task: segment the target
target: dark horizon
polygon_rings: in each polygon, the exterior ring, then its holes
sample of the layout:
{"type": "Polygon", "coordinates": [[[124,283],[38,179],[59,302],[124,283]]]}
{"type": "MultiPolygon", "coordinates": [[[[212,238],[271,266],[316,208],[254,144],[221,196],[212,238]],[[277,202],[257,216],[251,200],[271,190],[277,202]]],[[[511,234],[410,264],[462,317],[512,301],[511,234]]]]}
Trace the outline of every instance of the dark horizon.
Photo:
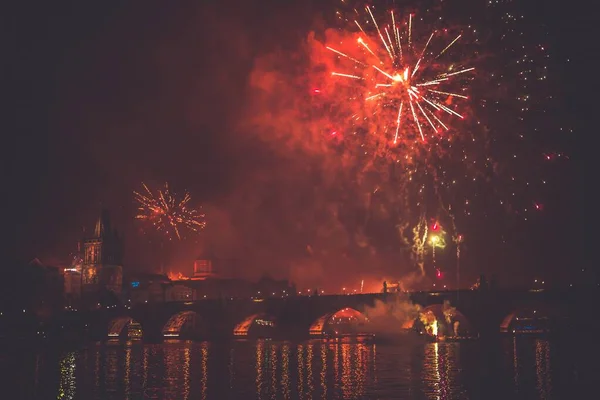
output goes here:
{"type": "MultiPolygon", "coordinates": [[[[272,156],[272,144],[261,142],[238,126],[248,111],[248,83],[260,57],[297,47],[331,10],[316,2],[263,5],[260,10],[253,5],[231,1],[231,7],[199,4],[177,6],[145,1],[143,9],[132,5],[86,4],[42,4],[34,10],[14,5],[8,25],[9,55],[8,74],[10,101],[15,107],[8,129],[16,143],[10,158],[11,174],[9,220],[14,220],[14,260],[22,262],[37,258],[48,264],[67,262],[84,230],[91,231],[102,207],[110,210],[114,225],[123,233],[125,244],[124,269],[152,272],[159,268],[158,256],[134,218],[136,205],[131,194],[145,182],[156,187],[167,181],[180,191],[189,190],[195,205],[204,205],[208,226],[204,232],[176,246],[172,262],[177,272],[191,273],[192,262],[206,247],[214,250],[218,257],[239,259],[242,267],[238,275],[254,279],[266,273],[278,278],[290,278],[300,286],[318,285],[328,290],[364,280],[401,279],[415,270],[409,262],[390,257],[368,255],[358,248],[356,258],[337,256],[318,260],[309,258],[311,238],[305,238],[287,216],[321,193],[304,174],[311,175],[291,163],[298,155],[272,156]],[[284,179],[286,172],[300,183],[284,179]]],[[[578,71],[583,36],[578,22],[562,16],[559,5],[546,5],[536,16],[547,25],[552,89],[560,101],[553,117],[574,130],[563,135],[550,134],[539,147],[569,156],[549,169],[551,183],[540,202],[544,209],[526,221],[496,214],[464,224],[465,244],[461,254],[461,277],[472,284],[480,274],[495,275],[501,284],[525,284],[538,277],[549,282],[577,282],[596,279],[596,268],[585,256],[582,135],[589,128],[582,117],[588,99],[577,92],[584,78],[578,71]]],[[[438,255],[451,272],[455,262],[453,249],[438,255]]]]}

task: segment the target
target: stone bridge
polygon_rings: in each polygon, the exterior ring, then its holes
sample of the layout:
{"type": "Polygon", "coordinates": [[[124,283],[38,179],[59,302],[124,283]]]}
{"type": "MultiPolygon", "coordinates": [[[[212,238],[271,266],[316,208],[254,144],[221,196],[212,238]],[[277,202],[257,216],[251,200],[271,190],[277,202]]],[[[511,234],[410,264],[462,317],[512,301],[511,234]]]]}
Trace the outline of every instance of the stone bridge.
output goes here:
{"type": "Polygon", "coordinates": [[[470,335],[492,335],[502,331],[513,331],[516,320],[528,320],[532,319],[554,321],[567,319],[573,323],[584,318],[583,312],[598,296],[598,290],[593,293],[572,290],[464,290],[458,291],[343,295],[298,296],[281,298],[247,299],[210,299],[188,302],[172,302],[150,303],[96,311],[86,317],[93,339],[119,338],[135,336],[143,336],[144,340],[153,342],[168,339],[210,339],[259,336],[292,339],[324,335],[330,322],[349,320],[369,322],[368,326],[391,330],[412,327],[414,321],[419,321],[419,314],[428,311],[439,320],[444,318],[445,309],[451,309],[455,320],[460,321],[461,329],[466,329],[470,335]]]}

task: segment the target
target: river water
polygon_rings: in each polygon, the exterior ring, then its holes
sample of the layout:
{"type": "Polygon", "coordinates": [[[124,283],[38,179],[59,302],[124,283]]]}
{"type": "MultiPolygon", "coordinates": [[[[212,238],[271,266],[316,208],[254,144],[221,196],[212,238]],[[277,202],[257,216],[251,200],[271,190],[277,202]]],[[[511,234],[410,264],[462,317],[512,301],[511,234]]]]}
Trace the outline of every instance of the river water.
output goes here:
{"type": "Polygon", "coordinates": [[[475,341],[447,343],[427,343],[419,342],[388,345],[365,342],[332,342],[313,340],[304,342],[242,341],[216,343],[204,342],[168,342],[161,344],[95,344],[77,351],[48,350],[40,352],[27,351],[16,354],[0,356],[0,382],[4,381],[0,398],[13,399],[218,399],[549,399],[577,398],[581,394],[591,395],[589,383],[594,374],[580,346],[539,338],[510,336],[491,342],[475,341]]]}

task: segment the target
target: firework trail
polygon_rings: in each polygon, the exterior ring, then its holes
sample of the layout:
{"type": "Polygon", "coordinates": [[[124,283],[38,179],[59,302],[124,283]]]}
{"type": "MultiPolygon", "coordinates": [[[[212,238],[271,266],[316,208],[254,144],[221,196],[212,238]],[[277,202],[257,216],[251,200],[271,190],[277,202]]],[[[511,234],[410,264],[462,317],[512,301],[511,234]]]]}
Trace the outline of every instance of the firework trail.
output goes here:
{"type": "Polygon", "coordinates": [[[425,276],[425,270],[424,266],[425,260],[425,246],[427,242],[428,232],[428,226],[426,218],[422,215],[419,221],[412,229],[413,234],[412,247],[412,251],[413,257],[419,269],[422,276],[425,276]]]}
{"type": "Polygon", "coordinates": [[[186,192],[181,198],[175,193],[170,190],[168,183],[165,183],[164,188],[153,193],[146,184],[142,183],[144,191],[140,193],[134,190],[134,199],[139,204],[138,213],[135,218],[149,222],[157,231],[163,233],[170,240],[175,237],[181,241],[184,230],[197,232],[205,228],[206,224],[204,214],[188,205],[192,197],[186,192]]]}

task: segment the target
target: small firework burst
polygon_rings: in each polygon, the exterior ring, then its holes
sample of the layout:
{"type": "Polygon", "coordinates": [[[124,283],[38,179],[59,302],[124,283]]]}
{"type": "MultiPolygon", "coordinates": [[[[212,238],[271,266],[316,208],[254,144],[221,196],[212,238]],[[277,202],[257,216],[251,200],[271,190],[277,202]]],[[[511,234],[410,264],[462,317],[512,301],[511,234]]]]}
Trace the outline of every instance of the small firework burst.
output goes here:
{"type": "Polygon", "coordinates": [[[204,214],[198,210],[193,208],[188,205],[191,199],[190,193],[185,192],[181,197],[170,190],[168,183],[165,183],[164,188],[153,193],[146,184],[142,183],[144,190],[142,193],[134,191],[134,197],[139,206],[138,213],[135,218],[150,222],[154,229],[159,232],[165,234],[170,241],[175,237],[181,240],[185,230],[197,232],[205,228],[206,224],[204,214]]]}

